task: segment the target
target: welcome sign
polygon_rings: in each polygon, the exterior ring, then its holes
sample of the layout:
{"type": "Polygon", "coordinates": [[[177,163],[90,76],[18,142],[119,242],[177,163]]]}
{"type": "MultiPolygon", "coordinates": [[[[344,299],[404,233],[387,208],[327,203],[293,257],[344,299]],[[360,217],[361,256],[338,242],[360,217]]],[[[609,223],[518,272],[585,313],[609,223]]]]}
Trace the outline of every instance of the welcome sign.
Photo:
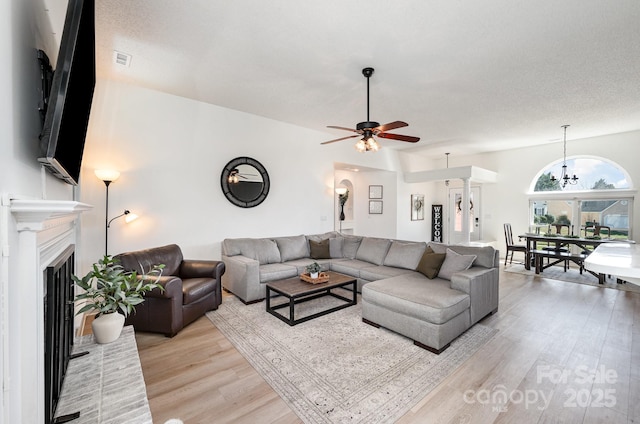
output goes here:
{"type": "Polygon", "coordinates": [[[437,242],[442,242],[442,205],[432,205],[432,241],[437,242]]]}

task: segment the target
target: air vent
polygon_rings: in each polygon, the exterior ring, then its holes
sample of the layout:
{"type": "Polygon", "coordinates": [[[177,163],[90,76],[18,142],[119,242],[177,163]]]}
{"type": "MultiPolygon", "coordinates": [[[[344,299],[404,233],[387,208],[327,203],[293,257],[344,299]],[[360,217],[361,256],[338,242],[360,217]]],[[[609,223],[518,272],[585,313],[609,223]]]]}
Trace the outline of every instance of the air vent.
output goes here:
{"type": "Polygon", "coordinates": [[[128,54],[116,51],[114,51],[113,59],[115,64],[128,67],[130,66],[130,64],[132,56],[128,54]]]}

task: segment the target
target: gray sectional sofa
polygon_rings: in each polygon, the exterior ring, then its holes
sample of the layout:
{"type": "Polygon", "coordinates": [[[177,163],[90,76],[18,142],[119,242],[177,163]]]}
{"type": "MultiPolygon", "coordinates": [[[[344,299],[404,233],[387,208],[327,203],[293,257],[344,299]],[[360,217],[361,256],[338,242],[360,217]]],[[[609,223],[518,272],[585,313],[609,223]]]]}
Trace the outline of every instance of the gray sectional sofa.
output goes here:
{"type": "Polygon", "coordinates": [[[450,342],[485,316],[496,311],[498,307],[499,252],[492,247],[461,246],[346,235],[335,232],[322,234],[266,238],[247,238],[225,239],[222,243],[222,257],[227,271],[222,277],[223,287],[246,303],[261,301],[265,296],[265,282],[294,277],[304,272],[306,265],[316,261],[325,269],[356,277],[361,295],[363,322],[384,327],[413,339],[415,344],[438,353],[448,347],[450,342]],[[434,278],[432,273],[424,271],[425,258],[433,258],[439,255],[441,267],[439,274],[434,278]]]}

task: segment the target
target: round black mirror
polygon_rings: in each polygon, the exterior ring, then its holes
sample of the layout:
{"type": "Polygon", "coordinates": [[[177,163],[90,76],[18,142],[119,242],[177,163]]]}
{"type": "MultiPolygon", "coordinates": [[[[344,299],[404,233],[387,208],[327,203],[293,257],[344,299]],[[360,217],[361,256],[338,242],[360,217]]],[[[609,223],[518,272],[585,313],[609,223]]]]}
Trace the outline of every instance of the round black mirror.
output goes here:
{"type": "Polygon", "coordinates": [[[221,175],[221,187],[224,194],[229,201],[237,206],[245,208],[255,207],[264,201],[269,191],[270,186],[270,182],[268,174],[264,166],[256,160],[248,157],[239,157],[230,161],[224,168],[221,175]]]}

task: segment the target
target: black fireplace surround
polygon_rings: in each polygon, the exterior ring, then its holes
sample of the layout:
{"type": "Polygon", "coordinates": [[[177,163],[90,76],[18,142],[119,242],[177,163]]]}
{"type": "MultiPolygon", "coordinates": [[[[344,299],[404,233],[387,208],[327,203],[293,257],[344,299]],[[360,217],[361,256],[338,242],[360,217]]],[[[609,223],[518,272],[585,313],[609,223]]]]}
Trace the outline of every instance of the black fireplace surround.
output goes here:
{"type": "Polygon", "coordinates": [[[54,416],[58,400],[60,396],[69,360],[71,356],[73,342],[74,320],[74,284],[71,276],[74,272],[75,246],[71,244],[44,271],[44,283],[45,287],[44,306],[45,356],[45,417],[46,423],[54,423],[54,416]]]}

